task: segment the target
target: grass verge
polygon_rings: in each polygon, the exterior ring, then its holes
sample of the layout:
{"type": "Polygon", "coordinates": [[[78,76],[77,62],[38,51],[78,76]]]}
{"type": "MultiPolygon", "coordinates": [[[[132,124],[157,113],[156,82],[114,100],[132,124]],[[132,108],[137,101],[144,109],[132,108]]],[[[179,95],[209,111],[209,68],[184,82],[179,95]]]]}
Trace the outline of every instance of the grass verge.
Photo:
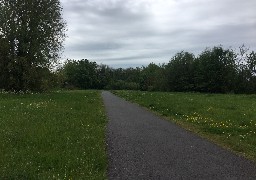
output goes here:
{"type": "Polygon", "coordinates": [[[99,91],[71,91],[69,92],[55,92],[47,94],[27,94],[23,95],[7,94],[0,93],[0,179],[106,179],[107,158],[105,152],[105,131],[106,119],[102,102],[99,91]]]}
{"type": "Polygon", "coordinates": [[[159,114],[164,116],[180,125],[184,128],[199,134],[222,146],[248,158],[256,162],[256,95],[236,95],[214,94],[186,93],[149,92],[131,91],[114,91],[115,94],[128,100],[139,104],[146,107],[159,114]]]}

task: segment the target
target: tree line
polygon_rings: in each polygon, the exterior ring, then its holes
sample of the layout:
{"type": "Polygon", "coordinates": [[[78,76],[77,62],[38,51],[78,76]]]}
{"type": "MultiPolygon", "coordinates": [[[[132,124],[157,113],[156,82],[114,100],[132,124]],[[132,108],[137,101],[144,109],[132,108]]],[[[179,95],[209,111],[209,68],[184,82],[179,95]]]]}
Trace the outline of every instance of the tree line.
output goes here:
{"type": "Polygon", "coordinates": [[[58,84],[63,88],[76,89],[115,89],[113,90],[121,89],[132,90],[155,91],[201,92],[214,93],[256,93],[256,53],[243,46],[239,48],[239,53],[231,49],[226,49],[221,46],[217,46],[215,47],[206,49],[200,54],[196,56],[192,53],[182,51],[173,56],[168,63],[159,65],[152,63],[146,66],[125,69],[121,68],[114,69],[106,65],[100,64],[100,65],[95,62],[91,62],[87,59],[77,60],[68,60],[54,73],[58,79],[58,84]]]}
{"type": "MultiPolygon", "coordinates": [[[[243,46],[239,48],[239,52],[229,49],[225,49],[221,46],[206,49],[200,54],[196,56],[192,53],[182,51],[173,56],[168,63],[159,65],[152,63],[146,66],[125,69],[121,68],[115,69],[105,65],[90,61],[86,59],[78,60],[68,60],[55,71],[51,69],[58,57],[58,52],[61,47],[62,42],[51,41],[57,37],[53,34],[65,26],[64,22],[58,22],[60,23],[56,30],[50,29],[54,32],[40,32],[40,37],[45,37],[47,45],[43,46],[41,40],[31,38],[27,31],[32,31],[32,20],[19,20],[16,16],[10,24],[6,24],[1,30],[0,37],[0,88],[9,91],[43,91],[54,88],[81,89],[117,89],[152,91],[172,91],[187,92],[191,91],[198,92],[221,93],[256,93],[256,53],[243,46]],[[17,27],[15,32],[3,30],[11,25],[17,27]],[[23,27],[23,21],[30,21],[23,27]],[[52,47],[48,49],[48,44],[52,47]]],[[[63,32],[59,32],[59,38],[63,40],[65,36],[63,32]]],[[[40,25],[35,22],[38,26],[43,26],[46,30],[48,25],[43,23],[40,25]]]]}
{"type": "Polygon", "coordinates": [[[221,46],[206,49],[200,54],[196,56],[192,53],[182,51],[173,56],[168,63],[159,65],[152,63],[146,66],[125,69],[121,68],[115,69],[105,65],[90,61],[86,59],[78,60],[68,60],[56,70],[55,66],[59,60],[63,42],[65,39],[66,24],[62,17],[62,7],[59,0],[31,0],[27,1],[21,0],[0,0],[0,90],[11,91],[37,91],[41,92],[54,88],[81,89],[122,89],[152,91],[176,91],[185,92],[189,91],[219,93],[256,93],[256,54],[244,46],[240,47],[238,52],[231,49],[226,49],[221,46]]]}
{"type": "Polygon", "coordinates": [[[182,92],[189,91],[217,93],[256,93],[256,54],[244,46],[240,47],[238,52],[231,49],[226,49],[221,46],[205,49],[202,53],[196,56],[192,53],[182,51],[173,56],[168,63],[159,65],[152,63],[146,66],[126,69],[120,68],[116,69],[84,59],[80,60],[68,60],[56,71],[54,67],[58,61],[63,42],[65,39],[66,23],[62,18],[62,8],[59,0],[35,0],[31,1],[17,0],[0,0],[0,90],[13,91],[45,91],[53,88],[84,89],[122,89],[152,91],[178,91],[182,92]]]}

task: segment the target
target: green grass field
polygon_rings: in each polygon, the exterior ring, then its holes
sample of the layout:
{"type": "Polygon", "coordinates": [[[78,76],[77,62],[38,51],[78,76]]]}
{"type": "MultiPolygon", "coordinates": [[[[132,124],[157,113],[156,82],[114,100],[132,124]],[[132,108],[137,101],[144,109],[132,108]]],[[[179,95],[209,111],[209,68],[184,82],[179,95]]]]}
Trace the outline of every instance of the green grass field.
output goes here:
{"type": "Polygon", "coordinates": [[[67,92],[56,92],[45,94],[28,94],[20,95],[0,93],[0,179],[106,179],[107,159],[105,151],[105,133],[106,119],[104,109],[99,91],[73,91],[67,92]]]}
{"type": "Polygon", "coordinates": [[[235,95],[213,94],[187,93],[176,93],[154,92],[126,91],[114,91],[114,93],[130,101],[137,103],[162,115],[175,122],[183,127],[211,140],[220,145],[248,158],[256,161],[256,95],[235,95]]]}

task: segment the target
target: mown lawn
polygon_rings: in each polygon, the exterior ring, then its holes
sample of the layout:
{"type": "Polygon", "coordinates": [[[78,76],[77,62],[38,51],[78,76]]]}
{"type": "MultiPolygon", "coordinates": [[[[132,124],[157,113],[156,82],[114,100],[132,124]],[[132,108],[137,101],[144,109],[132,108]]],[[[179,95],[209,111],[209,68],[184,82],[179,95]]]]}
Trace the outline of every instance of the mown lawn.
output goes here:
{"type": "Polygon", "coordinates": [[[0,93],[0,179],[106,179],[107,158],[105,152],[105,133],[106,119],[102,102],[99,91],[72,91],[68,92],[56,92],[45,94],[29,94],[21,95],[0,93]]]}
{"type": "Polygon", "coordinates": [[[214,94],[186,93],[145,92],[135,91],[114,91],[114,93],[130,101],[135,102],[152,110],[166,117],[187,129],[197,133],[204,137],[208,138],[216,143],[237,153],[253,160],[256,161],[256,95],[236,95],[214,94]]]}

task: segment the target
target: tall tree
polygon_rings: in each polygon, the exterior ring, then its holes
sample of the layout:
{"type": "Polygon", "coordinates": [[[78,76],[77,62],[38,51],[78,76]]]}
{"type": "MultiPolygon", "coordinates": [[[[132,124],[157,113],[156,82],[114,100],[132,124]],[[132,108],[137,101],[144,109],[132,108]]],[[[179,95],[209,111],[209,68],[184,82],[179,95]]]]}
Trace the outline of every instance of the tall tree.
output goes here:
{"type": "Polygon", "coordinates": [[[201,53],[197,59],[196,59],[194,64],[195,72],[195,83],[196,89],[197,91],[201,91],[215,93],[228,93],[233,91],[234,89],[235,83],[235,79],[237,75],[237,69],[235,59],[236,61],[236,55],[233,51],[228,49],[224,49],[220,46],[211,49],[207,49],[201,53]]]}
{"type": "Polygon", "coordinates": [[[194,72],[193,65],[195,58],[193,54],[188,52],[180,51],[182,52],[177,53],[166,66],[167,78],[168,80],[169,90],[174,91],[193,91],[194,89],[194,72]]]}
{"type": "Polygon", "coordinates": [[[160,90],[159,82],[163,82],[161,81],[163,77],[162,76],[162,67],[159,66],[153,63],[150,63],[147,67],[143,67],[142,72],[141,70],[141,74],[140,89],[143,90],[147,90],[151,91],[160,90]]]}
{"type": "Polygon", "coordinates": [[[4,88],[6,83],[7,83],[7,78],[3,75],[9,73],[5,70],[7,70],[7,68],[4,68],[7,66],[6,61],[6,60],[8,57],[8,49],[9,51],[8,43],[5,37],[4,39],[2,35],[0,35],[0,89],[3,89],[4,88]]]}
{"type": "Polygon", "coordinates": [[[246,48],[244,45],[239,48],[240,51],[237,55],[238,78],[237,76],[237,78],[235,92],[240,93],[255,93],[256,91],[256,53],[253,51],[249,52],[249,48],[246,48]]]}
{"type": "Polygon", "coordinates": [[[65,38],[66,23],[62,18],[62,8],[59,0],[0,0],[0,34],[5,41],[8,42],[8,55],[4,58],[0,59],[1,68],[0,75],[9,82],[4,84],[4,88],[8,90],[41,90],[45,84],[47,74],[49,74],[49,70],[57,61],[59,57],[59,53],[62,48],[62,44],[65,38]]]}
{"type": "Polygon", "coordinates": [[[75,61],[77,60],[67,60],[62,69],[63,70],[61,70],[64,75],[65,79],[65,86],[67,86],[69,88],[92,89],[96,89],[99,85],[100,82],[99,81],[97,74],[98,73],[97,70],[98,64],[97,66],[96,62],[91,62],[86,59],[75,61]]]}

